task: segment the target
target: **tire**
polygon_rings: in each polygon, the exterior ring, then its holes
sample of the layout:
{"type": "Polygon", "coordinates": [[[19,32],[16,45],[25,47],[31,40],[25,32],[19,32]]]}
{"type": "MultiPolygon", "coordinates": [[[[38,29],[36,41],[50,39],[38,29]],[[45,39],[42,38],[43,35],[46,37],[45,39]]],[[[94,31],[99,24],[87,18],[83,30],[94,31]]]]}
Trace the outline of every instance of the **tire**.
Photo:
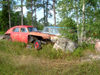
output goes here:
{"type": "Polygon", "coordinates": [[[41,41],[39,40],[35,40],[34,43],[34,48],[38,50],[41,49],[41,41]]]}

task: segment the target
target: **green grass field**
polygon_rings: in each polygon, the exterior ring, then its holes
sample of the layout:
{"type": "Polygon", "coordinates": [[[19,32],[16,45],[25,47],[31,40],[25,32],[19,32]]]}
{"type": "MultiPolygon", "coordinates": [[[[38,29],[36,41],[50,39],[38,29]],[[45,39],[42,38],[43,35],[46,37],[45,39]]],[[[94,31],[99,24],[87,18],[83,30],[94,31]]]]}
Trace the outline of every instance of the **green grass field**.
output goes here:
{"type": "Polygon", "coordinates": [[[74,53],[73,53],[58,51],[57,51],[51,47],[54,47],[50,44],[46,45],[42,45],[42,49],[39,51],[35,50],[34,48],[28,49],[26,48],[26,44],[22,43],[6,41],[7,40],[1,40],[0,43],[0,75],[100,75],[100,63],[99,59],[98,61],[85,62],[81,62],[80,59],[85,55],[91,53],[95,53],[95,51],[93,50],[88,50],[88,49],[92,47],[87,47],[87,50],[84,50],[81,51],[79,47],[74,53]]]}

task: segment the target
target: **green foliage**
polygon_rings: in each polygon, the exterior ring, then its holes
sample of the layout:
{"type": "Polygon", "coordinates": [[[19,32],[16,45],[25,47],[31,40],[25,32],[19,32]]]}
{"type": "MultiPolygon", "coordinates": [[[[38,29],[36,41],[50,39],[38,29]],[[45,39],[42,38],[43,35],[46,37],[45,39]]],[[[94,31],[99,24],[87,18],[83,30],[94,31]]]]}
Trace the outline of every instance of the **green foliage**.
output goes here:
{"type": "Polygon", "coordinates": [[[89,51],[94,52],[94,45],[90,44],[87,44],[83,42],[82,45],[77,48],[72,54],[74,57],[80,57],[84,56],[84,52],[85,52],[89,51]]]}
{"type": "Polygon", "coordinates": [[[87,32],[87,37],[91,37],[100,39],[100,34],[99,36],[100,32],[100,21],[99,20],[95,22],[86,26],[89,26],[86,28],[87,32]]]}
{"type": "Polygon", "coordinates": [[[8,7],[6,2],[5,4],[3,4],[2,12],[1,19],[0,21],[2,22],[0,22],[2,30],[5,31],[8,27],[9,21],[8,17],[9,19],[8,14],[8,7]]]}
{"type": "Polygon", "coordinates": [[[37,26],[38,31],[39,30],[43,30],[44,26],[43,25],[39,23],[37,26]]]}
{"type": "Polygon", "coordinates": [[[98,0],[91,0],[93,1],[89,0],[75,0],[77,1],[73,0],[59,0],[57,6],[58,10],[57,10],[59,14],[59,16],[60,16],[62,20],[67,17],[71,17],[71,19],[76,20],[74,21],[78,24],[76,25],[80,25],[76,28],[79,30],[79,35],[84,34],[85,36],[85,33],[87,37],[89,37],[100,38],[99,34],[100,32],[100,23],[99,18],[100,20],[100,13],[99,15],[100,11],[100,7],[99,9],[100,1],[98,0]],[[86,1],[84,2],[85,4],[85,10],[84,15],[85,13],[84,17],[86,17],[84,19],[85,23],[83,26],[83,20],[82,19],[83,13],[82,9],[83,11],[83,1],[86,1]],[[84,28],[84,32],[82,32],[82,26],[84,28]]]}
{"type": "Polygon", "coordinates": [[[77,41],[77,36],[76,31],[77,33],[76,26],[76,25],[74,21],[70,18],[66,18],[62,20],[59,24],[60,27],[64,27],[60,29],[60,31],[62,35],[63,36],[64,36],[75,41],[76,39],[77,41]]]}

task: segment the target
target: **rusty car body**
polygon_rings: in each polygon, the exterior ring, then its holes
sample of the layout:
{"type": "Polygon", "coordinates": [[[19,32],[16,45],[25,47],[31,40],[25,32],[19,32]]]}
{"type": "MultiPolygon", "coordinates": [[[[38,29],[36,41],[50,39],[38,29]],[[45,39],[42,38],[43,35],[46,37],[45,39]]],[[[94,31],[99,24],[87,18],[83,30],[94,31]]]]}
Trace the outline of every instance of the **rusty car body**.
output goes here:
{"type": "Polygon", "coordinates": [[[55,35],[41,32],[38,32],[37,28],[27,25],[18,25],[20,26],[15,26],[11,28],[5,33],[4,38],[5,39],[7,39],[13,41],[23,42],[27,44],[29,43],[33,43],[35,48],[38,49],[42,48],[41,47],[41,42],[46,41],[51,41],[52,39],[53,38],[57,36],[55,35]]]}

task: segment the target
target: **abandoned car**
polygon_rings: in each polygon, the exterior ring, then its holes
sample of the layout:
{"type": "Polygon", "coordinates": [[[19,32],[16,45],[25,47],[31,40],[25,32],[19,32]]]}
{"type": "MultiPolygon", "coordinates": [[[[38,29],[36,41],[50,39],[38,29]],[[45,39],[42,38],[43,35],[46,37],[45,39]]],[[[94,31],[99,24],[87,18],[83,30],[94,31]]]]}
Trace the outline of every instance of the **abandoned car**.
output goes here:
{"type": "Polygon", "coordinates": [[[23,42],[27,44],[29,43],[33,43],[34,48],[39,49],[41,48],[41,43],[48,41],[51,41],[56,39],[58,37],[54,34],[45,33],[44,31],[42,32],[38,32],[37,28],[27,25],[18,25],[20,26],[15,26],[11,28],[5,33],[4,38],[5,39],[13,41],[23,42]]]}

